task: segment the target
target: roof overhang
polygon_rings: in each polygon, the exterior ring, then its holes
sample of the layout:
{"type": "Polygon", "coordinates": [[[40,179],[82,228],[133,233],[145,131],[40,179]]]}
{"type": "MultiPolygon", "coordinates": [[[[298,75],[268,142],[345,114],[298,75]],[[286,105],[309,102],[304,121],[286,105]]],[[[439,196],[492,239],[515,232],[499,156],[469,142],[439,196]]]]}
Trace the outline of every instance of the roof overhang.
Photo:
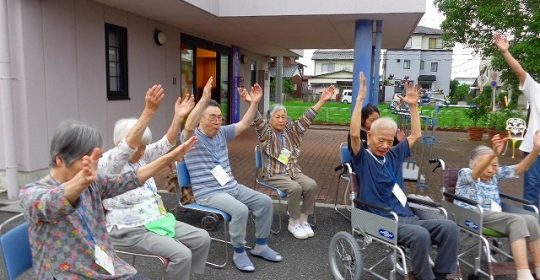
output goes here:
{"type": "Polygon", "coordinates": [[[302,53],[297,49],[347,49],[354,48],[355,23],[359,20],[383,20],[383,32],[382,49],[402,48],[425,12],[425,0],[408,0],[405,6],[401,0],[381,0],[377,1],[367,0],[336,0],[332,1],[320,0],[300,0],[296,1],[280,0],[264,1],[242,0],[117,0],[94,0],[101,3],[179,28],[182,32],[224,45],[235,45],[253,52],[270,56],[295,56],[302,53]]]}

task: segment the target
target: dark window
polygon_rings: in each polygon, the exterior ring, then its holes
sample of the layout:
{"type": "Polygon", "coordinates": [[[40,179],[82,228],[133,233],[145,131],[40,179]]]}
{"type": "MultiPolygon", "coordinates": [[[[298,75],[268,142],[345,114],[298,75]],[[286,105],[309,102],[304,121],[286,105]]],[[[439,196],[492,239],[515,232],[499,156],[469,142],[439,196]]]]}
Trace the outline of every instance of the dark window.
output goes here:
{"type": "Polygon", "coordinates": [[[420,70],[423,70],[424,68],[424,62],[422,59],[420,62],[420,70]]]}
{"type": "Polygon", "coordinates": [[[410,65],[411,61],[409,60],[404,60],[403,67],[403,69],[410,69],[410,65]]]}
{"type": "Polygon", "coordinates": [[[438,63],[436,62],[431,62],[431,72],[437,72],[438,68],[438,63]]]}
{"type": "Polygon", "coordinates": [[[127,29],[124,27],[114,25],[106,23],[105,26],[106,74],[107,84],[107,96],[108,100],[118,100],[129,99],[128,84],[127,46],[127,29]]]}

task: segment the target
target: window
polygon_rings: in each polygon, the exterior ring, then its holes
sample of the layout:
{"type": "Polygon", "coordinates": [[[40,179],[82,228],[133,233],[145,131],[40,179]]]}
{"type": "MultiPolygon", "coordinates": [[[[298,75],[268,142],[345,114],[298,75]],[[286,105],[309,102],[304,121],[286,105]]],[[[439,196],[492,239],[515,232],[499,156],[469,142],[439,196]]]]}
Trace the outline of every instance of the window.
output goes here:
{"type": "Polygon", "coordinates": [[[410,62],[412,61],[408,60],[404,60],[403,67],[403,69],[410,69],[410,62]]]}
{"type": "Polygon", "coordinates": [[[437,72],[438,68],[438,62],[431,62],[431,72],[437,72]]]}
{"type": "Polygon", "coordinates": [[[409,49],[412,48],[412,38],[409,38],[409,39],[405,46],[405,49],[409,49]]]}
{"type": "Polygon", "coordinates": [[[422,59],[420,62],[420,70],[423,70],[424,69],[424,65],[425,63],[422,59]]]}
{"type": "Polygon", "coordinates": [[[128,84],[127,53],[127,28],[105,23],[106,63],[107,93],[108,100],[122,100],[129,99],[128,84]]]}
{"type": "Polygon", "coordinates": [[[335,70],[334,71],[335,67],[335,64],[333,63],[323,63],[321,66],[321,71],[324,75],[324,73],[334,72],[335,70]]]}
{"type": "Polygon", "coordinates": [[[442,39],[440,38],[429,38],[429,49],[442,49],[442,39]]]}

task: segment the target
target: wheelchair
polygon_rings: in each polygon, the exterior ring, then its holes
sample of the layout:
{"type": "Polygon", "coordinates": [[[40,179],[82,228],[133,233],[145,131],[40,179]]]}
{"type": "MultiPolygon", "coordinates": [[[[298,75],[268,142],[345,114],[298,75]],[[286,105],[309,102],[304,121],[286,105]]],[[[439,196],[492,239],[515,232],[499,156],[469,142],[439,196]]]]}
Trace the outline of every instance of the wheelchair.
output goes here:
{"type": "MultiPolygon", "coordinates": [[[[329,249],[329,262],[332,275],[336,279],[365,279],[364,273],[376,278],[394,280],[400,278],[405,279],[409,278],[408,260],[406,256],[407,249],[398,244],[398,215],[388,208],[383,208],[355,198],[358,191],[358,182],[355,174],[347,165],[347,174],[352,200],[350,209],[351,213],[351,233],[343,231],[336,233],[332,238],[329,249]],[[376,244],[384,245],[384,255],[376,260],[369,263],[362,256],[362,252],[370,246],[376,244]],[[368,208],[372,208],[389,213],[393,218],[383,217],[364,210],[368,208]],[[388,261],[393,267],[388,271],[388,261]]],[[[447,219],[446,210],[440,204],[422,199],[414,198],[409,196],[408,201],[415,213],[425,219],[427,214],[432,218],[447,219]]]]}
{"type": "MultiPolygon", "coordinates": [[[[450,219],[454,221],[459,227],[461,236],[461,246],[458,256],[458,261],[473,271],[467,274],[467,279],[479,279],[481,275],[492,280],[497,276],[504,275],[511,275],[515,274],[515,268],[509,246],[507,236],[504,234],[483,226],[482,214],[483,210],[480,204],[473,200],[456,195],[455,191],[459,169],[447,168],[442,162],[442,183],[443,199],[441,203],[448,213],[450,219]],[[476,208],[475,210],[464,208],[454,204],[454,199],[463,202],[476,208]]],[[[501,200],[503,200],[502,207],[503,212],[529,214],[539,218],[538,209],[532,202],[502,193],[500,193],[501,200]]]]}

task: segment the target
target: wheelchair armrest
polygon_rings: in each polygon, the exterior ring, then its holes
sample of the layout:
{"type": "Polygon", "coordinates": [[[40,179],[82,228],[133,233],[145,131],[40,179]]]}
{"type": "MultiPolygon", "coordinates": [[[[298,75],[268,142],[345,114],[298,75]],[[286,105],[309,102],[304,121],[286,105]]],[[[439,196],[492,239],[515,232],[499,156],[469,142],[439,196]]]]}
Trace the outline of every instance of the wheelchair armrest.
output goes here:
{"type": "Polygon", "coordinates": [[[372,208],[376,209],[380,211],[384,211],[389,213],[392,212],[392,209],[388,207],[383,207],[371,204],[360,200],[356,198],[352,201],[354,201],[355,205],[356,206],[361,209],[362,209],[365,207],[372,208]]]}
{"type": "Polygon", "coordinates": [[[499,196],[502,198],[508,199],[513,201],[528,205],[533,205],[533,202],[529,200],[524,199],[513,196],[503,193],[499,193],[499,196]]]}
{"type": "Polygon", "coordinates": [[[445,192],[442,194],[446,197],[449,197],[455,200],[457,200],[473,206],[479,206],[478,202],[475,201],[470,199],[453,194],[446,192],[445,192]]]}
{"type": "Polygon", "coordinates": [[[441,204],[434,202],[421,199],[411,197],[407,197],[408,202],[417,204],[434,208],[442,207],[441,204]]]}

